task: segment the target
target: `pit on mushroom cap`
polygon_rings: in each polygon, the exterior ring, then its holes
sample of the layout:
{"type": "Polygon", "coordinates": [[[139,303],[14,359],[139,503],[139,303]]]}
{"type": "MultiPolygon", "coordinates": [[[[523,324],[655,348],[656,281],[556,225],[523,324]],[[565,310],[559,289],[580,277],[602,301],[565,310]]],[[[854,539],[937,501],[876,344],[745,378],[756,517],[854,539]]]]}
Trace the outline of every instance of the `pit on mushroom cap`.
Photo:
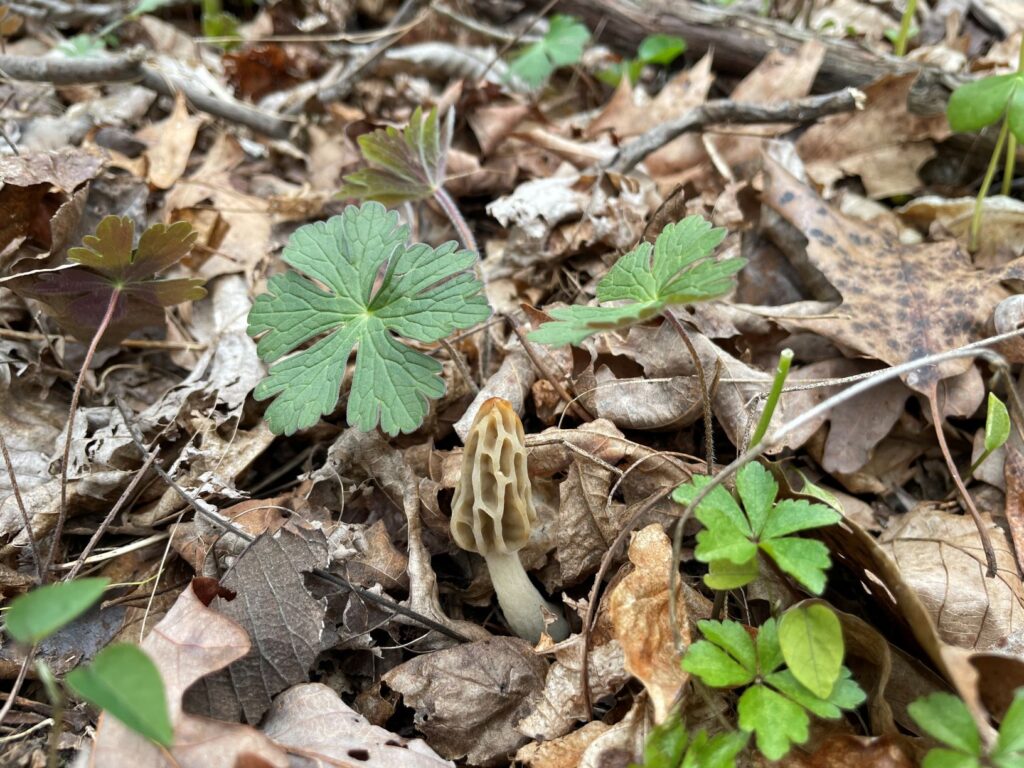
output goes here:
{"type": "Polygon", "coordinates": [[[462,467],[452,503],[451,533],[458,547],[484,556],[506,622],[517,635],[536,644],[545,630],[557,642],[569,635],[569,627],[560,609],[542,597],[523,569],[518,552],[527,542],[537,520],[527,468],[525,437],[521,421],[509,402],[500,398],[491,398],[482,404],[467,435],[462,467]],[[542,607],[557,617],[546,629],[542,607]]]}

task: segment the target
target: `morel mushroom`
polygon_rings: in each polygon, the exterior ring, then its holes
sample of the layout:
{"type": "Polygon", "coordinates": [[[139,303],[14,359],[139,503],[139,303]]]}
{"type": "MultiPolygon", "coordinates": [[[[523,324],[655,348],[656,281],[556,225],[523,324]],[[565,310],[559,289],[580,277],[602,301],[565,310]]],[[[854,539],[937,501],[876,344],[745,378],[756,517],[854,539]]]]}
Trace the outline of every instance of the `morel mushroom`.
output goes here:
{"type": "Polygon", "coordinates": [[[525,572],[518,555],[537,523],[537,514],[533,503],[531,483],[527,473],[527,458],[522,423],[509,402],[500,398],[491,398],[484,402],[477,413],[466,439],[462,468],[452,503],[451,533],[455,541],[462,549],[478,553],[485,558],[499,603],[507,623],[516,634],[535,644],[545,630],[543,608],[558,618],[545,631],[557,642],[569,635],[569,628],[561,610],[543,598],[525,572]]]}

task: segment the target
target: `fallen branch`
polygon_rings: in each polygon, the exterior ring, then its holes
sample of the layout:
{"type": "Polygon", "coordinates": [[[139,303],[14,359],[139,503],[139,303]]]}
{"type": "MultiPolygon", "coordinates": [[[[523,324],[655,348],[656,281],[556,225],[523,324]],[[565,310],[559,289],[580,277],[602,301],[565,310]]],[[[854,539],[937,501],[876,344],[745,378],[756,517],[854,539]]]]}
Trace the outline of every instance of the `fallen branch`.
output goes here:
{"type": "Polygon", "coordinates": [[[144,63],[147,54],[144,48],[136,48],[124,53],[100,59],[56,58],[0,55],[0,78],[14,81],[45,82],[62,85],[120,82],[135,82],[159,94],[172,97],[179,92],[184,94],[191,105],[198,110],[273,138],[287,138],[295,125],[294,120],[260,110],[233,99],[217,96],[184,80],[165,73],[144,63]]]}
{"type": "Polygon", "coordinates": [[[865,95],[854,88],[846,88],[836,92],[794,100],[773,105],[761,105],[725,100],[709,101],[671,121],[658,125],[623,146],[615,156],[603,168],[624,173],[632,169],[647,156],[684,133],[696,131],[713,124],[799,123],[811,122],[825,116],[863,108],[865,95]]]}

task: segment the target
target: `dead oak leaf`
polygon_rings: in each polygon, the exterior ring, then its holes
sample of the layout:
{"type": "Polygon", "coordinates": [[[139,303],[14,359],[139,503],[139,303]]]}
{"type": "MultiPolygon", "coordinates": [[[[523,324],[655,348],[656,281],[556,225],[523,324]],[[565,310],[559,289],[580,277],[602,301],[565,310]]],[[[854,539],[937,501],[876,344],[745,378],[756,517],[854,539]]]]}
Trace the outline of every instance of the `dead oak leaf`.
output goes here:
{"type": "MultiPolygon", "coordinates": [[[[796,179],[777,162],[766,160],[765,202],[808,238],[807,254],[810,261],[842,295],[842,302],[829,316],[783,320],[782,325],[816,332],[858,353],[896,365],[963,346],[987,336],[986,327],[996,306],[1011,293],[1002,283],[1007,280],[1024,278],[1024,261],[1019,259],[999,268],[977,270],[955,241],[906,245],[880,229],[837,213],[807,186],[796,179]]],[[[902,377],[908,387],[933,399],[936,395],[939,382],[969,372],[974,362],[963,357],[920,368],[902,377]]],[[[948,388],[956,385],[947,381],[947,397],[955,395],[948,388]]]]}

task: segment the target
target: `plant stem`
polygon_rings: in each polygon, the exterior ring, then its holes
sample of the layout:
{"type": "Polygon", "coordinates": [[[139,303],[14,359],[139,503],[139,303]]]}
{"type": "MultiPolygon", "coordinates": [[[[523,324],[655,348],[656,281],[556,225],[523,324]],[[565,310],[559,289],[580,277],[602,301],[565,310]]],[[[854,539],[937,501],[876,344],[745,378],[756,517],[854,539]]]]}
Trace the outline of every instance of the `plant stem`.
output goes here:
{"type": "Polygon", "coordinates": [[[479,254],[476,241],[468,224],[454,201],[443,187],[438,186],[434,193],[434,198],[442,208],[455,229],[464,247],[469,250],[479,254]]]}
{"type": "Polygon", "coordinates": [[[49,666],[42,658],[38,658],[35,663],[37,675],[48,695],[52,708],[52,716],[53,722],[48,743],[47,768],[58,768],[60,736],[62,732],[65,698],[49,666]]]}
{"type": "Polygon", "coordinates": [[[711,476],[714,472],[713,416],[712,411],[711,395],[703,365],[695,348],[684,327],[671,310],[667,309],[664,314],[674,327],[687,349],[695,368],[701,393],[704,425],[705,458],[707,474],[711,476]]]}
{"type": "Polygon", "coordinates": [[[781,352],[775,376],[759,421],[749,445],[753,446],[759,444],[766,434],[775,411],[791,365],[794,354],[792,350],[787,348],[781,352]]]}
{"type": "Polygon", "coordinates": [[[907,0],[907,5],[902,17],[898,35],[894,45],[894,54],[901,57],[905,55],[910,30],[916,10],[917,0],[907,0]]]}
{"type": "Polygon", "coordinates": [[[989,457],[994,452],[986,449],[970,467],[968,471],[964,476],[963,480],[966,482],[972,478],[975,472],[989,457]]]}
{"type": "Polygon", "coordinates": [[[1009,131],[1009,124],[1008,119],[1004,117],[1003,123],[985,175],[977,196],[970,225],[968,244],[968,250],[973,253],[977,250],[980,236],[984,200],[992,183],[1001,153],[1006,142],[1009,131]]]}
{"type": "Polygon", "coordinates": [[[1009,196],[1011,192],[1012,183],[1015,170],[1015,164],[1017,148],[1017,140],[1015,135],[1011,132],[1008,136],[1007,143],[1007,151],[1004,168],[1004,173],[1001,186],[1001,194],[1004,196],[1009,196]]]}
{"type": "Polygon", "coordinates": [[[61,495],[58,515],[54,530],[53,541],[42,568],[44,582],[49,582],[49,571],[60,544],[64,525],[67,515],[67,499],[68,469],[74,421],[84,381],[101,339],[109,326],[120,297],[120,289],[114,287],[105,313],[91,340],[74,387],[70,406],[62,460],[60,491],[61,495]]]}

